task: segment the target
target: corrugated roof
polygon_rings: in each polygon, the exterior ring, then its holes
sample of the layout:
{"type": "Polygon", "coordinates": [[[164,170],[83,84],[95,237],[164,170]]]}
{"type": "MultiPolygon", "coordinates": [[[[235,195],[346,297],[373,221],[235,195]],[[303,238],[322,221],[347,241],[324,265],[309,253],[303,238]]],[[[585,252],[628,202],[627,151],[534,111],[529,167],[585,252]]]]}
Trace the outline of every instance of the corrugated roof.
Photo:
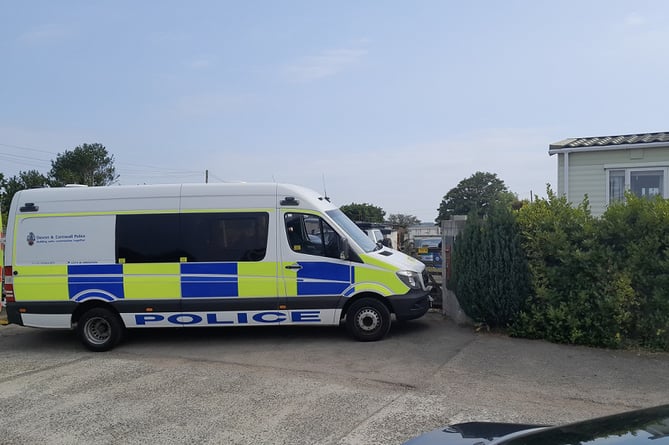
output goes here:
{"type": "Polygon", "coordinates": [[[555,150],[577,148],[583,148],[586,152],[588,148],[597,147],[605,147],[609,146],[614,147],[620,145],[647,144],[657,143],[659,145],[666,145],[669,141],[669,132],[658,132],[654,133],[647,133],[612,136],[574,138],[566,139],[549,145],[549,150],[555,150]]]}

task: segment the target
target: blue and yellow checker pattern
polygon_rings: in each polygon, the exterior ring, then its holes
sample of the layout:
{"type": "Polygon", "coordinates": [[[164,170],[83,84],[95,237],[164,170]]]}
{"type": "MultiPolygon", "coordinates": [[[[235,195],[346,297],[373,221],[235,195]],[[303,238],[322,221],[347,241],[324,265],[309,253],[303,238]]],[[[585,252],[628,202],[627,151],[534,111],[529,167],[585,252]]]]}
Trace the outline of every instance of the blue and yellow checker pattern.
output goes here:
{"type": "Polygon", "coordinates": [[[208,298],[261,297],[277,297],[276,263],[171,263],[165,264],[155,263],[104,265],[68,266],[69,299],[79,300],[98,297],[102,294],[115,295],[116,299],[153,299],[208,298]],[[87,294],[82,294],[81,283],[87,283],[89,290],[87,294]]]}
{"type": "Polygon", "coordinates": [[[351,283],[355,281],[356,268],[349,265],[326,262],[299,262],[300,269],[279,277],[278,262],[223,262],[218,263],[169,263],[42,265],[20,267],[21,273],[15,280],[15,293],[17,300],[70,301],[82,302],[91,299],[108,301],[148,299],[234,298],[239,297],[250,298],[275,297],[281,294],[280,286],[286,285],[285,290],[289,296],[347,295],[351,293],[351,283]]]}

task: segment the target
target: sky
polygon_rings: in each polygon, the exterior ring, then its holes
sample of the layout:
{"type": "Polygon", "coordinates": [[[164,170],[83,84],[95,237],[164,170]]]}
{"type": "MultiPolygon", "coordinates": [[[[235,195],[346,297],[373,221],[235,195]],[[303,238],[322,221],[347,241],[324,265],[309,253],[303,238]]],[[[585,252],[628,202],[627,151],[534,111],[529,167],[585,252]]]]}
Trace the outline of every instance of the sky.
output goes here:
{"type": "Polygon", "coordinates": [[[299,184],[328,194],[335,204],[370,203],[390,214],[412,214],[424,222],[434,222],[442,197],[459,182],[478,171],[495,173],[521,199],[545,195],[547,183],[557,189],[557,158],[548,154],[549,144],[568,138],[669,131],[666,108],[669,91],[669,2],[662,0],[508,0],[248,1],[18,1],[0,0],[0,170],[7,178],[32,168],[46,174],[57,155],[85,143],[102,143],[113,157],[121,185],[202,182],[208,169],[210,182],[278,182],[299,184]]]}

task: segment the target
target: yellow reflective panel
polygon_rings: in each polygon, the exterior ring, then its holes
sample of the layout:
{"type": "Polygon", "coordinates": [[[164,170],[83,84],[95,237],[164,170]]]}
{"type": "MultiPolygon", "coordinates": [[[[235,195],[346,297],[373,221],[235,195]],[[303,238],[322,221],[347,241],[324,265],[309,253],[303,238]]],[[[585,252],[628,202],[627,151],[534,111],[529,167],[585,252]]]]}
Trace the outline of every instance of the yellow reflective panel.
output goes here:
{"type": "Polygon", "coordinates": [[[181,297],[181,288],[180,267],[179,263],[123,263],[124,284],[125,299],[177,299],[181,297]]]}
{"type": "Polygon", "coordinates": [[[65,301],[69,300],[68,284],[67,265],[32,265],[28,266],[17,266],[13,269],[17,274],[13,276],[14,290],[16,301],[65,301]]]}
{"type": "Polygon", "coordinates": [[[356,294],[360,292],[360,289],[367,288],[386,289],[383,295],[396,294],[404,294],[410,289],[396,276],[395,271],[385,270],[364,265],[356,265],[354,273],[356,294]]]}
{"type": "Polygon", "coordinates": [[[240,297],[277,297],[277,263],[271,262],[238,262],[238,292],[240,297]]]}

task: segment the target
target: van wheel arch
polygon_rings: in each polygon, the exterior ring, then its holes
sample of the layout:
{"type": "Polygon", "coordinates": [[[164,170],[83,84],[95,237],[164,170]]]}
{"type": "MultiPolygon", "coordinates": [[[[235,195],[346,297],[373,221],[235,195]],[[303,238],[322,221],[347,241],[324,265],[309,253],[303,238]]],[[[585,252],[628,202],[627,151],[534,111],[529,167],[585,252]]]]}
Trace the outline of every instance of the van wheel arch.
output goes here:
{"type": "Polygon", "coordinates": [[[73,326],[78,323],[79,320],[83,314],[91,309],[96,308],[104,308],[109,310],[115,313],[120,318],[119,312],[110,304],[106,301],[102,300],[89,300],[78,304],[72,314],[71,322],[73,326]]]}
{"type": "Polygon", "coordinates": [[[387,298],[375,293],[371,292],[364,292],[351,297],[350,296],[342,308],[341,319],[343,320],[348,311],[349,307],[354,303],[359,300],[363,298],[371,298],[377,300],[386,306],[389,312],[394,313],[391,305],[387,300],[387,298]]]}

